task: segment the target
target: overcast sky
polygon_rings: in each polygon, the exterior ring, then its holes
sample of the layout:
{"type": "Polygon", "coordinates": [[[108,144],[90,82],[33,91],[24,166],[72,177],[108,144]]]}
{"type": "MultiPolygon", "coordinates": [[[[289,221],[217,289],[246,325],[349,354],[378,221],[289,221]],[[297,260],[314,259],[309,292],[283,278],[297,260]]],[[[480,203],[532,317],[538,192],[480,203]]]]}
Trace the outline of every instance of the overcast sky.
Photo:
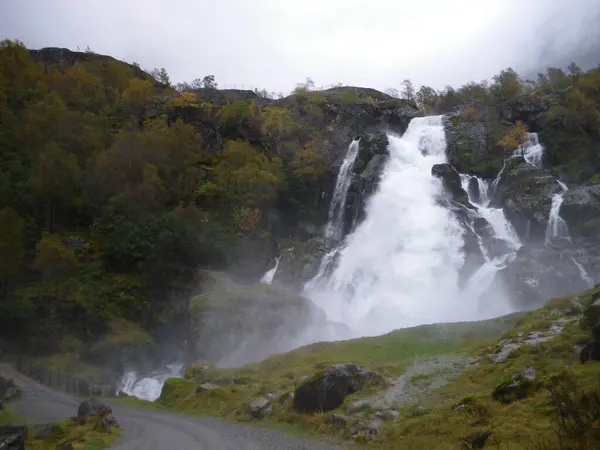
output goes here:
{"type": "Polygon", "coordinates": [[[131,62],[136,61],[144,68],[165,67],[174,82],[191,80],[212,73],[221,87],[265,88],[270,91],[288,92],[298,83],[310,76],[319,87],[339,83],[383,89],[399,86],[402,79],[409,78],[417,85],[426,84],[439,89],[448,84],[458,86],[468,81],[481,81],[509,66],[523,72],[537,70],[538,64],[581,58],[582,64],[596,66],[600,61],[600,0],[169,0],[0,0],[0,37],[22,40],[30,48],[52,47],[85,48],[131,62]]]}

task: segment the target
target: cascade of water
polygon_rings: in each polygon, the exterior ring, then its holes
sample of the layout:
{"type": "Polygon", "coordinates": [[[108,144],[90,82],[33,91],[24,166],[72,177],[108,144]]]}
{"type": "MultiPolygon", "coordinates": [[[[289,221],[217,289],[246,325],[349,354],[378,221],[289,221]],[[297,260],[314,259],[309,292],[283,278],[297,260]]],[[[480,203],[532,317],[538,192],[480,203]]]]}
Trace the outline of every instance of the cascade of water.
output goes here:
{"type": "Polygon", "coordinates": [[[129,395],[134,396],[140,399],[154,402],[160,395],[164,384],[168,378],[180,378],[182,375],[183,365],[178,363],[168,364],[166,371],[140,378],[136,371],[129,371],[124,374],[120,383],[119,390],[129,395]]]}
{"type": "Polygon", "coordinates": [[[564,183],[557,181],[561,188],[561,192],[553,195],[552,199],[551,208],[546,229],[545,239],[547,244],[553,237],[560,237],[569,238],[569,232],[567,224],[560,216],[560,208],[563,202],[564,196],[568,189],[564,183]]]}
{"type": "Polygon", "coordinates": [[[539,141],[537,133],[528,133],[527,140],[523,146],[515,151],[513,155],[516,156],[523,156],[526,162],[538,168],[542,168],[542,160],[544,152],[544,148],[539,141]]]}
{"type": "Polygon", "coordinates": [[[281,256],[279,256],[275,258],[275,266],[267,271],[263,276],[260,281],[262,283],[268,284],[272,284],[275,275],[278,269],[281,256]]]}
{"type": "MultiPolygon", "coordinates": [[[[442,182],[431,175],[431,165],[445,162],[445,135],[440,116],[413,119],[403,137],[388,136],[390,154],[383,171],[378,191],[368,200],[365,219],[338,250],[337,265],[329,276],[318,276],[305,285],[305,294],[325,311],[329,319],[348,325],[355,335],[374,335],[407,326],[440,321],[473,320],[482,318],[482,312],[478,310],[479,295],[465,296],[458,287],[458,275],[465,259],[461,251],[463,231],[454,214],[436,201],[442,193],[442,182]]],[[[493,299],[501,305],[503,299],[493,299]]]]}
{"type": "Polygon", "coordinates": [[[354,140],[350,145],[340,168],[329,209],[328,222],[325,229],[325,236],[329,239],[340,240],[343,236],[345,203],[349,187],[351,183],[354,165],[359,149],[359,140],[354,140]]]}
{"type": "Polygon", "coordinates": [[[489,222],[494,232],[495,237],[506,242],[507,246],[514,251],[518,250],[522,245],[518,236],[513,226],[507,219],[502,208],[489,207],[491,201],[490,192],[492,189],[487,181],[479,178],[466,175],[461,178],[463,187],[468,193],[470,202],[478,207],[478,214],[489,222]],[[475,178],[478,184],[479,198],[473,198],[468,189],[468,185],[471,178],[475,178]]]}
{"type": "Polygon", "coordinates": [[[593,287],[595,284],[593,280],[589,275],[582,264],[578,262],[575,258],[571,257],[571,259],[578,269],[582,280],[587,283],[588,287],[589,288],[593,287]]]}

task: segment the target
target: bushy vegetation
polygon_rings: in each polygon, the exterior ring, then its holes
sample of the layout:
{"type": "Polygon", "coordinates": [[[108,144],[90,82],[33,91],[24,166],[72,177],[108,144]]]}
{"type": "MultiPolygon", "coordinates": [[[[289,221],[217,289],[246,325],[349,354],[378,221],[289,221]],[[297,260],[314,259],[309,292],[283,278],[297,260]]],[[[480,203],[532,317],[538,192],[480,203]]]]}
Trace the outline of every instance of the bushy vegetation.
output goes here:
{"type": "Polygon", "coordinates": [[[494,111],[493,121],[515,125],[498,145],[512,150],[522,143],[522,135],[528,130],[540,133],[541,140],[547,150],[547,164],[552,167],[565,167],[575,183],[591,180],[600,168],[598,158],[600,135],[600,67],[584,73],[574,62],[566,70],[552,67],[539,74],[535,80],[525,79],[511,69],[503,70],[489,82],[470,82],[458,88],[448,86],[440,92],[426,85],[415,92],[410,83],[405,80],[404,87],[399,95],[413,101],[427,114],[437,114],[460,110],[464,119],[468,120],[477,110],[488,111],[486,120],[490,120],[489,111],[494,111]]]}
{"type": "MultiPolygon", "coordinates": [[[[304,212],[309,211],[325,170],[317,152],[320,138],[315,126],[294,122],[288,109],[274,106],[261,107],[254,101],[228,101],[219,106],[192,92],[172,90],[166,69],[154,70],[151,75],[118,61],[88,53],[78,64],[42,64],[20,43],[6,40],[0,43],[0,284],[0,338],[41,353],[56,351],[65,335],[85,344],[110,331],[115,317],[138,323],[147,330],[170,319],[169,291],[184,287],[193,279],[197,268],[222,269],[238,259],[237,246],[245,240],[268,240],[270,225],[269,212],[279,205],[305,205],[304,212]]],[[[214,77],[208,76],[187,87],[217,90],[214,77]]]]}

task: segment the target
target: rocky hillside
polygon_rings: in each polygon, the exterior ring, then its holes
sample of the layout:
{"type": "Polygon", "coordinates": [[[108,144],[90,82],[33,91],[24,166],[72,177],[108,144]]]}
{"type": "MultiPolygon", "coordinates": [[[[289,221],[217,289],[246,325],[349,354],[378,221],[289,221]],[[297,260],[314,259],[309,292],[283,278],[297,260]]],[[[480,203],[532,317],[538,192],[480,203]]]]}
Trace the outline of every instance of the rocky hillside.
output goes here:
{"type": "MultiPolygon", "coordinates": [[[[156,79],[138,67],[106,56],[58,49],[29,50],[12,41],[0,44],[0,241],[0,340],[41,356],[56,353],[121,371],[127,363],[148,368],[180,352],[189,357],[218,361],[215,345],[233,349],[243,341],[258,360],[266,354],[260,342],[282,332],[292,342],[301,330],[283,319],[289,314],[314,322],[316,312],[298,292],[317,272],[322,256],[338,243],[323,237],[338,171],[352,140],[361,139],[344,207],[344,235],[363,219],[366,199],[376,190],[387,156],[388,133],[403,134],[412,118],[432,114],[444,114],[449,165],[433,169],[448,191],[447,202],[465,226],[464,282],[483,261],[481,236],[488,253],[503,252],[485,220],[470,221],[478,209],[476,178],[465,190],[461,176],[477,177],[494,187],[491,204],[503,208],[523,245],[498,276],[498,289],[509,289],[518,308],[533,309],[552,295],[567,294],[587,286],[582,270],[595,280],[600,266],[600,244],[595,226],[599,221],[600,71],[550,69],[533,82],[523,80],[511,70],[500,72],[489,85],[472,83],[438,92],[426,86],[402,100],[368,88],[341,87],[318,91],[302,85],[286,98],[272,99],[256,92],[207,88],[175,90],[163,71],[156,79]],[[568,186],[559,214],[568,228],[569,239],[544,239],[554,199],[562,189],[558,181],[568,186]],[[517,153],[525,147],[529,132],[536,133],[545,149],[540,165],[533,165],[517,153]],[[280,264],[272,287],[254,285],[280,255],[280,264]],[[269,314],[257,314],[266,305],[274,305],[269,314]]],[[[240,362],[234,355],[226,365],[240,362]]]]}
{"type": "Polygon", "coordinates": [[[368,443],[369,447],[385,449],[409,448],[414,449],[485,448],[530,449],[593,449],[600,444],[597,422],[600,417],[598,330],[600,286],[574,296],[552,300],[538,310],[481,322],[434,325],[398,330],[383,336],[330,343],[321,343],[269,358],[263,362],[232,369],[217,369],[207,364],[188,367],[183,378],[168,380],[158,401],[158,405],[193,414],[214,414],[234,420],[293,426],[302,430],[340,437],[354,443],[368,443]]]}
{"type": "MultiPolygon", "coordinates": [[[[337,172],[350,142],[357,137],[364,142],[355,169],[361,181],[354,186],[351,209],[360,216],[365,192],[375,187],[387,141],[382,129],[402,133],[412,118],[422,114],[414,104],[370,89],[344,87],[321,91],[299,89],[286,98],[273,100],[249,91],[202,89],[179,92],[140,69],[107,56],[57,49],[28,50],[16,42],[3,41],[0,49],[0,247],[4,259],[0,267],[0,341],[42,356],[57,352],[121,370],[125,362],[148,367],[162,358],[159,349],[170,355],[196,332],[207,335],[206,320],[195,318],[197,296],[211,289],[201,271],[227,271],[233,282],[255,282],[285,243],[318,237],[324,225],[337,172]]],[[[232,297],[232,310],[240,297],[232,297]]],[[[260,289],[255,296],[262,301],[260,289]]]]}

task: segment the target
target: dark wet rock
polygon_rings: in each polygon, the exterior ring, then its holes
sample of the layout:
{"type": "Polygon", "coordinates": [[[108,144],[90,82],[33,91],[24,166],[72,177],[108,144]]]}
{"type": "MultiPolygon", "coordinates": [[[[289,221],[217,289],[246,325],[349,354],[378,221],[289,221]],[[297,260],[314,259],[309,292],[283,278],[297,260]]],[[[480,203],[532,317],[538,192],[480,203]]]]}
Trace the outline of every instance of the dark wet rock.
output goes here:
{"type": "Polygon", "coordinates": [[[81,421],[91,416],[105,417],[112,413],[112,408],[96,398],[90,398],[80,403],[77,413],[77,419],[81,421]]]}
{"type": "Polygon", "coordinates": [[[61,450],[74,450],[73,444],[70,442],[65,442],[61,448],[61,450]]]}
{"type": "Polygon", "coordinates": [[[473,222],[473,228],[475,233],[483,238],[489,238],[493,237],[493,233],[494,233],[493,229],[490,224],[485,218],[481,217],[476,217],[473,222]]]}
{"type": "Polygon", "coordinates": [[[561,207],[560,214],[567,224],[571,233],[576,236],[586,236],[598,239],[597,235],[600,218],[600,184],[591,184],[589,185],[576,187],[571,189],[565,193],[561,207]]]}
{"type": "Polygon", "coordinates": [[[513,224],[518,235],[523,238],[528,235],[543,239],[551,208],[552,198],[554,194],[562,191],[556,177],[552,175],[550,171],[537,168],[527,163],[522,156],[508,158],[499,180],[494,202],[503,207],[507,218],[513,224]]]}
{"type": "Polygon", "coordinates": [[[481,201],[481,195],[478,181],[476,177],[471,177],[468,182],[468,186],[467,189],[469,197],[470,198],[476,203],[480,203],[481,201]]]}
{"type": "Polygon", "coordinates": [[[592,340],[586,344],[578,346],[576,346],[575,351],[577,352],[579,360],[582,365],[588,361],[600,361],[600,341],[592,340]]]}
{"type": "Polygon", "coordinates": [[[570,295],[588,288],[588,282],[582,278],[580,270],[572,259],[578,255],[579,250],[575,249],[569,250],[556,250],[549,246],[541,247],[526,245],[519,249],[514,260],[503,269],[498,272],[495,283],[503,284],[509,291],[515,306],[521,309],[533,309],[541,306],[550,298],[570,295]]]}
{"type": "Polygon", "coordinates": [[[497,143],[505,134],[510,125],[502,121],[495,110],[482,104],[475,104],[460,111],[444,115],[443,123],[446,135],[448,160],[460,173],[471,174],[490,179],[494,179],[502,167],[505,152],[497,143]]]}
{"type": "Polygon", "coordinates": [[[369,369],[363,368],[351,363],[344,364],[336,364],[318,372],[310,378],[305,381],[296,389],[294,397],[294,409],[301,412],[307,412],[328,411],[339,407],[343,402],[345,397],[361,390],[368,383],[378,384],[384,382],[383,377],[369,369]]]}
{"type": "Polygon", "coordinates": [[[484,448],[487,440],[493,433],[491,430],[480,430],[472,433],[461,438],[461,441],[464,449],[480,449],[484,448]]]}
{"type": "Polygon", "coordinates": [[[332,414],[325,417],[325,423],[329,425],[335,426],[341,428],[343,428],[347,426],[351,419],[347,416],[338,414],[332,414]]]}
{"type": "Polygon", "coordinates": [[[436,177],[442,180],[443,187],[448,194],[456,201],[463,204],[468,204],[468,193],[462,188],[460,176],[456,169],[452,165],[445,163],[433,165],[431,170],[432,176],[436,177]]]}
{"type": "Polygon", "coordinates": [[[107,433],[111,433],[112,427],[119,428],[120,426],[118,422],[115,417],[111,414],[109,414],[109,415],[102,417],[99,422],[98,427],[100,429],[104,432],[107,433]]]}
{"type": "Polygon", "coordinates": [[[532,368],[528,368],[526,371],[513,377],[510,381],[504,382],[495,388],[492,394],[493,399],[502,403],[509,403],[523,399],[534,394],[542,387],[542,383],[537,378],[537,374],[532,368]]]}
{"type": "Polygon", "coordinates": [[[266,416],[271,414],[273,411],[270,400],[266,398],[258,398],[251,401],[248,407],[248,412],[250,416],[256,419],[262,419],[266,416]]]}
{"type": "Polygon", "coordinates": [[[15,400],[21,398],[22,394],[21,388],[15,384],[15,383],[12,379],[8,379],[0,376],[0,402],[15,400]]]}
{"type": "Polygon", "coordinates": [[[296,242],[293,248],[284,250],[282,253],[278,269],[274,276],[273,283],[290,287],[300,291],[303,285],[317,274],[323,257],[332,249],[335,243],[329,242],[323,237],[315,237],[308,240],[296,242]]]}
{"type": "Polygon", "coordinates": [[[118,397],[129,397],[131,396],[122,390],[119,390],[117,394],[118,397]]]}

